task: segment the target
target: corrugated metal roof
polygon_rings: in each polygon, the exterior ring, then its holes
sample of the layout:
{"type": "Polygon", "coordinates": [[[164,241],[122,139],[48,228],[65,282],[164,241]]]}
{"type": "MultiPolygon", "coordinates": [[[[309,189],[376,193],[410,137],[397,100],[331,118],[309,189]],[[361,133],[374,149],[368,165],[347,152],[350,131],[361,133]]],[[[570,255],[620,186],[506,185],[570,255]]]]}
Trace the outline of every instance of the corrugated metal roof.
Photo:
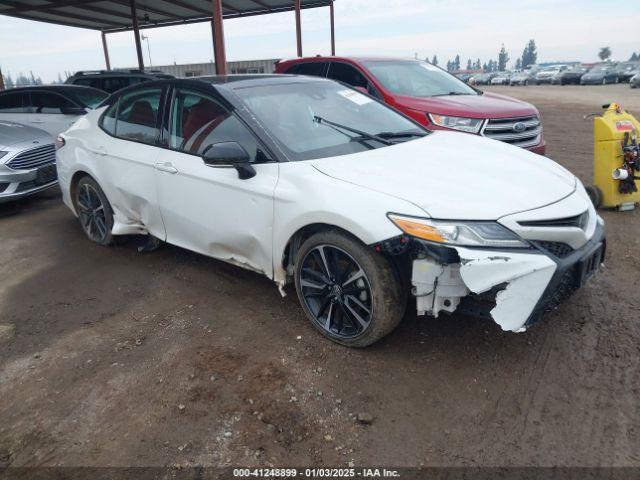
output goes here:
{"type": "MultiPolygon", "coordinates": [[[[0,0],[0,14],[31,20],[69,26],[99,30],[107,32],[132,30],[130,0],[0,0]]],[[[148,28],[208,21],[211,17],[211,0],[136,0],[136,5],[139,28],[148,28]]],[[[232,18],[281,12],[294,10],[294,0],[222,0],[223,18],[232,18]]],[[[301,0],[301,9],[329,6],[334,0],[301,0]]]]}

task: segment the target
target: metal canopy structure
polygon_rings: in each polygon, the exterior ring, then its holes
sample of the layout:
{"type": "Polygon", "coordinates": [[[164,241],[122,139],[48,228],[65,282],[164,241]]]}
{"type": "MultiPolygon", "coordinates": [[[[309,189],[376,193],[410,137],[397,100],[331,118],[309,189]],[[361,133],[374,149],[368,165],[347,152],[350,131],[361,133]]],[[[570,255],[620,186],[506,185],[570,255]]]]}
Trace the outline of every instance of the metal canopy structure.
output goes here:
{"type": "Polygon", "coordinates": [[[200,22],[211,22],[216,69],[219,74],[226,74],[226,60],[222,19],[227,19],[284,12],[295,11],[296,25],[297,55],[302,57],[300,10],[309,8],[330,7],[331,43],[332,54],[335,54],[334,13],[333,4],[334,0],[1,0],[0,5],[0,14],[30,20],[101,31],[107,69],[110,65],[105,34],[116,32],[134,31],[139,67],[144,68],[139,30],[167,26],[182,25],[200,22]]]}

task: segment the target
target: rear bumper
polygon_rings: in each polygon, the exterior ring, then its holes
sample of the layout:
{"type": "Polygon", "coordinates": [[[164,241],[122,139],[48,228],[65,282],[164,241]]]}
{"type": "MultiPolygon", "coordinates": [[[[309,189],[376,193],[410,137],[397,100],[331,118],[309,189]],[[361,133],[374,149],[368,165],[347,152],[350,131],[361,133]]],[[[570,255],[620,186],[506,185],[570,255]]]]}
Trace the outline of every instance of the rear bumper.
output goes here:
{"type": "Polygon", "coordinates": [[[576,250],[569,256],[563,259],[550,255],[557,265],[557,269],[545,290],[526,322],[524,327],[528,327],[538,322],[544,314],[554,310],[565,301],[576,291],[580,288],[580,268],[582,260],[590,255],[602,245],[602,253],[601,262],[604,261],[606,250],[606,242],[603,226],[598,223],[596,230],[592,238],[581,248],[576,250]]]}

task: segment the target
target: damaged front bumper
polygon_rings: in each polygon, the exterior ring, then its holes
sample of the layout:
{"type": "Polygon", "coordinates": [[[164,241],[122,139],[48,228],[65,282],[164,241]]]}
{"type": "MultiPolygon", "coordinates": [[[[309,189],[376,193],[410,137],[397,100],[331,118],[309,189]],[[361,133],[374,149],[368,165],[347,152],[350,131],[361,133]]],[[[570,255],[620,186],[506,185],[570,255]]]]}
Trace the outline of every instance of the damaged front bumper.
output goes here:
{"type": "MultiPolygon", "coordinates": [[[[598,222],[594,233],[585,245],[566,254],[549,249],[543,244],[531,242],[531,250],[489,250],[451,246],[446,249],[449,258],[440,258],[426,247],[425,251],[417,254],[412,261],[411,276],[412,292],[416,298],[418,314],[438,315],[441,311],[462,313],[490,317],[505,331],[521,332],[539,320],[544,313],[554,309],[585,283],[604,260],[605,244],[603,225],[598,222]]],[[[444,250],[439,248],[440,257],[444,250]]]]}

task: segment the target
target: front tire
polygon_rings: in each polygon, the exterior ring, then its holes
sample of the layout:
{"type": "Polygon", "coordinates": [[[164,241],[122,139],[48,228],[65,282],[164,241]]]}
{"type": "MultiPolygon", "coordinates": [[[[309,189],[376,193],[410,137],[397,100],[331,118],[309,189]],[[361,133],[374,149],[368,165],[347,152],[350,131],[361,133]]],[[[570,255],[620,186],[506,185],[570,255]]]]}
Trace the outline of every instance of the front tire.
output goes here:
{"type": "Polygon", "coordinates": [[[96,181],[88,176],[86,176],[80,179],[75,190],[75,195],[74,202],[80,223],[87,237],[93,242],[105,246],[112,244],[113,240],[112,232],[113,224],[113,211],[109,202],[104,193],[96,181]]]}
{"type": "Polygon", "coordinates": [[[304,242],[297,255],[294,275],[297,294],[304,311],[314,327],[325,336],[337,343],[351,347],[364,347],[372,344],[392,331],[402,319],[406,303],[401,284],[394,274],[392,266],[386,258],[347,234],[333,230],[316,233],[304,242]]]}

